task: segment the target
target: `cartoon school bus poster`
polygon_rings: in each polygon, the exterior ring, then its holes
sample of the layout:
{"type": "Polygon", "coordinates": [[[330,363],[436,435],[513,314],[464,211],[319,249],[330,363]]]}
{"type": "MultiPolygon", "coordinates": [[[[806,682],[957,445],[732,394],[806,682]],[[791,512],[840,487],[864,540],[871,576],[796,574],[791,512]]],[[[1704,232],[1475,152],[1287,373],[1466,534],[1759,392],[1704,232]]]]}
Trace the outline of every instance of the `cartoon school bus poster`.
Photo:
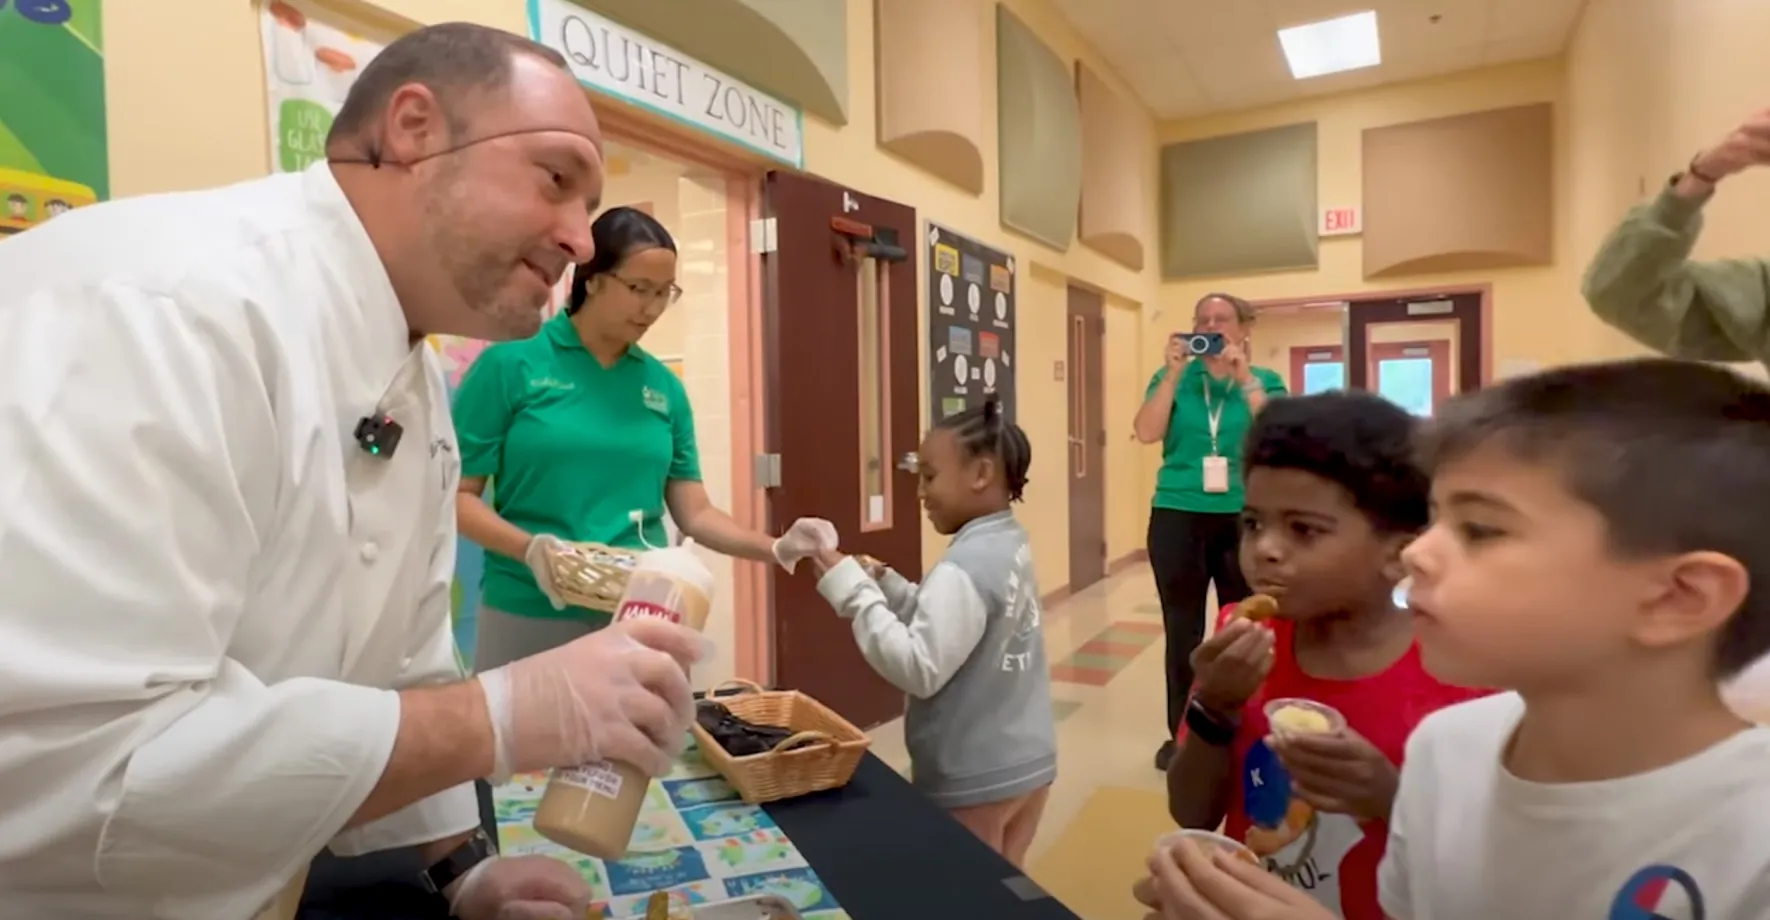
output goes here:
{"type": "Polygon", "coordinates": [[[0,3],[0,99],[0,236],[17,233],[67,211],[109,197],[109,184],[101,0],[14,0],[0,3]]]}

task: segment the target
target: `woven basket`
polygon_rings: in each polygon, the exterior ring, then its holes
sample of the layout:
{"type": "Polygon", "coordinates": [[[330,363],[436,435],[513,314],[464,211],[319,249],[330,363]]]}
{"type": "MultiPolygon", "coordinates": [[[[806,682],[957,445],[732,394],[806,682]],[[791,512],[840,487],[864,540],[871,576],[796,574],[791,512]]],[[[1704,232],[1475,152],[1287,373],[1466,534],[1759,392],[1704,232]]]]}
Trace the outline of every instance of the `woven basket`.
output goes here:
{"type": "Polygon", "coordinates": [[[604,612],[614,612],[626,588],[631,573],[638,561],[638,553],[614,548],[598,543],[582,542],[565,544],[570,551],[553,554],[548,561],[555,588],[562,600],[571,605],[604,612]]]}
{"type": "Polygon", "coordinates": [[[759,804],[841,787],[849,782],[871,742],[863,732],[814,699],[797,691],[766,691],[749,681],[731,680],[717,686],[705,696],[726,706],[733,714],[751,723],[788,729],[796,733],[768,753],[738,757],[729,754],[698,722],[691,729],[705,761],[732,785],[746,803],[759,804]]]}

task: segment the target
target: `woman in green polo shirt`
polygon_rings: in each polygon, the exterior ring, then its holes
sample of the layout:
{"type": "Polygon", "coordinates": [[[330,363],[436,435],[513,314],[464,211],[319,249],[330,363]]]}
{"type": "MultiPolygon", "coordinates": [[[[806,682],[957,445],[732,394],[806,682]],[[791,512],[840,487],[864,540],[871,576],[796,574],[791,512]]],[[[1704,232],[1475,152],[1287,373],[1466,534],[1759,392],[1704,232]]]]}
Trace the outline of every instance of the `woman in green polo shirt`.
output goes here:
{"type": "Polygon", "coordinates": [[[1238,564],[1239,517],[1243,504],[1241,452],[1250,421],[1270,397],[1286,393],[1282,377],[1269,369],[1249,364],[1248,334],[1256,313],[1247,300],[1212,292],[1196,303],[1193,332],[1223,334],[1226,343],[1220,355],[1190,359],[1178,335],[1169,338],[1165,366],[1154,375],[1133,424],[1139,442],[1162,444],[1163,454],[1147,535],[1147,547],[1162,608],[1166,637],[1167,731],[1156,756],[1156,768],[1166,771],[1193,679],[1190,656],[1205,635],[1207,590],[1215,582],[1219,605],[1237,602],[1250,593],[1238,564]]]}
{"type": "Polygon", "coordinates": [[[462,466],[458,513],[459,532],[487,550],[474,660],[477,669],[489,669],[568,642],[607,625],[610,614],[561,604],[552,588],[546,557],[561,542],[592,542],[629,549],[666,545],[665,509],[685,535],[714,551],[746,559],[778,563],[789,571],[826,539],[834,546],[834,531],[827,523],[801,520],[780,540],[747,529],[712,504],[702,482],[691,407],[678,375],[638,345],[639,339],[682,293],[676,282],[676,245],[667,230],[647,213],[623,206],[601,214],[592,225],[594,256],[575,270],[567,308],[530,339],[491,345],[474,361],[455,396],[454,413],[462,466]],[[489,480],[493,485],[490,504],[483,497],[489,480]]]}

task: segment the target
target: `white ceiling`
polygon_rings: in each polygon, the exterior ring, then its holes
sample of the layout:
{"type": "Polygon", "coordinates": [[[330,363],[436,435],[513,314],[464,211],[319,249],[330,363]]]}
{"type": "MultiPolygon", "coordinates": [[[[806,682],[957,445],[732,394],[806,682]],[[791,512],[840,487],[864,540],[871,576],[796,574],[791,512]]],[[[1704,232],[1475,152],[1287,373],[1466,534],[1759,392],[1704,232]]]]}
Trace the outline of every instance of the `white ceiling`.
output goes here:
{"type": "Polygon", "coordinates": [[[1058,9],[1128,83],[1160,120],[1257,107],[1305,97],[1430,77],[1502,63],[1552,57],[1562,52],[1586,0],[1183,0],[1053,0],[1058,9]],[[1372,9],[1377,10],[1384,63],[1377,67],[1301,81],[1291,78],[1276,35],[1278,29],[1372,9]]]}

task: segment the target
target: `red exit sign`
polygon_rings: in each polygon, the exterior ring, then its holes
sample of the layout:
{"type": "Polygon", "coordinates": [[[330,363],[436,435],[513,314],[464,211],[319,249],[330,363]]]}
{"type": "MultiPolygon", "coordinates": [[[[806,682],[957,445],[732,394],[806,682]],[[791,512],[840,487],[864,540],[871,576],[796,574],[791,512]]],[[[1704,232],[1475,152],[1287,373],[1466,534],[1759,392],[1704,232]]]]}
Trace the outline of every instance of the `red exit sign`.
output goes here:
{"type": "Polygon", "coordinates": [[[1342,236],[1362,233],[1361,211],[1354,207],[1322,209],[1319,230],[1319,236],[1342,236]]]}

